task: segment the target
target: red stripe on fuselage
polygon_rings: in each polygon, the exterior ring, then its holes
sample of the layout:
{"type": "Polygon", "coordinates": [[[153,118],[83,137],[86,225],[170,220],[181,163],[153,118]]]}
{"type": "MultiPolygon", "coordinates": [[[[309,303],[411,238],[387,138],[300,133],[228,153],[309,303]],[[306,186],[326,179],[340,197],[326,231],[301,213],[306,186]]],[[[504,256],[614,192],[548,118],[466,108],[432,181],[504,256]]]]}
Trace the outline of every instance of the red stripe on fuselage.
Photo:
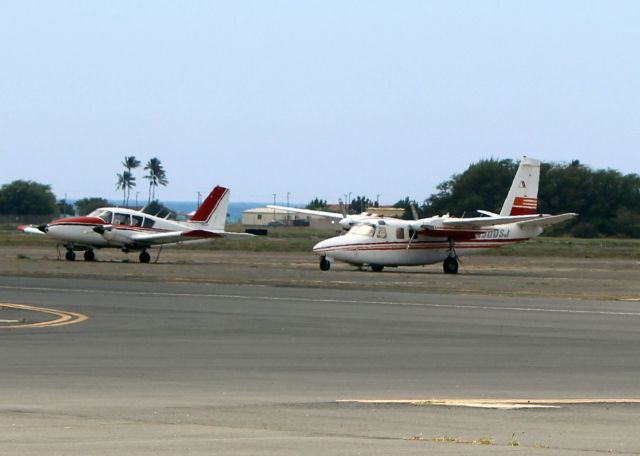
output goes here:
{"type": "MultiPolygon", "coordinates": [[[[368,252],[375,251],[406,250],[416,250],[445,249],[449,248],[449,243],[445,241],[437,242],[414,242],[407,248],[408,243],[404,242],[384,242],[361,244],[356,243],[343,245],[315,250],[315,252],[319,252],[324,253],[340,251],[364,251],[368,252]]],[[[492,248],[496,248],[501,246],[523,242],[530,238],[519,238],[517,239],[503,239],[479,240],[455,242],[453,247],[461,249],[469,248],[473,249],[492,248]]]]}

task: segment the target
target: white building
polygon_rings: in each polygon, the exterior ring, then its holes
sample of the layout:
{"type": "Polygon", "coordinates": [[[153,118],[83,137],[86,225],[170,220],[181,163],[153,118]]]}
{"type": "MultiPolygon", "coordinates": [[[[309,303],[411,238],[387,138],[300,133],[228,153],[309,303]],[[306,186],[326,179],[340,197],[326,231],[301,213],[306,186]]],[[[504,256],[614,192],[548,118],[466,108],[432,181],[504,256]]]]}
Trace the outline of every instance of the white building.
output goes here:
{"type": "Polygon", "coordinates": [[[291,212],[280,209],[275,209],[263,207],[244,210],[242,214],[242,224],[249,226],[303,226],[318,229],[334,229],[336,225],[324,217],[313,216],[291,212]]]}

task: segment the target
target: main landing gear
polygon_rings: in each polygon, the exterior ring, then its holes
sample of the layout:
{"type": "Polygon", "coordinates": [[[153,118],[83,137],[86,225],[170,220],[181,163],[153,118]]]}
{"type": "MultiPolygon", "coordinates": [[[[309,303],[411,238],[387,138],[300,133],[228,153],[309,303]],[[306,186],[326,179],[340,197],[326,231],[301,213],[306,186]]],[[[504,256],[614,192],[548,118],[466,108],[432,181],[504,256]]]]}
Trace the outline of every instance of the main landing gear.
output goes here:
{"type": "Polygon", "coordinates": [[[95,252],[91,249],[89,249],[84,252],[84,257],[85,261],[95,261],[95,252]]]}
{"type": "Polygon", "coordinates": [[[319,266],[320,264],[320,269],[323,271],[328,271],[330,268],[331,264],[329,260],[327,260],[325,256],[321,256],[319,266]]]}
{"type": "Polygon", "coordinates": [[[458,262],[456,258],[452,256],[445,258],[444,262],[443,263],[443,269],[444,273],[449,274],[456,274],[458,271],[458,262]]]}
{"type": "Polygon", "coordinates": [[[72,249],[68,249],[65,255],[65,259],[68,261],[75,261],[76,257],[75,253],[72,249]]]}
{"type": "Polygon", "coordinates": [[[151,258],[150,254],[148,252],[144,251],[142,251],[139,256],[139,259],[141,263],[149,263],[151,258]]]}
{"type": "Polygon", "coordinates": [[[455,251],[454,241],[450,236],[448,239],[449,244],[448,255],[443,262],[443,270],[445,274],[457,274],[459,266],[457,258],[457,255],[455,251]]]}

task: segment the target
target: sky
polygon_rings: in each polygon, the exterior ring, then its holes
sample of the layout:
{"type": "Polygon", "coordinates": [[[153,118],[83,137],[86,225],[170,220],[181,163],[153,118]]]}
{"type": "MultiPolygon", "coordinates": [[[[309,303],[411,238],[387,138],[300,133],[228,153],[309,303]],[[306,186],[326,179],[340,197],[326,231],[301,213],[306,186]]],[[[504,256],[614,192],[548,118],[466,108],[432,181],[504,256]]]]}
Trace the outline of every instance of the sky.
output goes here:
{"type": "MultiPolygon", "coordinates": [[[[436,186],[480,159],[534,157],[544,161],[565,162],[577,159],[595,169],[610,168],[625,173],[640,173],[640,1],[348,1],[191,1],[187,0],[33,1],[0,1],[0,186],[20,178],[49,184],[58,198],[121,197],[115,185],[123,157],[132,155],[144,162],[155,156],[163,162],[170,183],[156,192],[160,200],[194,200],[217,184],[231,188],[231,201],[272,201],[275,192],[278,201],[305,203],[316,197],[335,202],[349,193],[393,203],[407,196],[420,201],[435,192],[436,186]]],[[[148,185],[141,169],[134,171],[140,200],[146,198],[148,185]]]]}

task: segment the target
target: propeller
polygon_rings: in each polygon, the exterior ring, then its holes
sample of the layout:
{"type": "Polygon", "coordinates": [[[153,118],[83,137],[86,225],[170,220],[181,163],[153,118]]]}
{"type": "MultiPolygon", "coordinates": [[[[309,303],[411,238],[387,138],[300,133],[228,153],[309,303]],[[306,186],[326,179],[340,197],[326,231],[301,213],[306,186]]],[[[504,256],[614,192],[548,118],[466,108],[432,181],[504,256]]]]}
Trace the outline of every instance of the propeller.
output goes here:
{"type": "Polygon", "coordinates": [[[48,229],[48,224],[43,224],[38,226],[37,225],[37,229],[44,233],[47,233],[48,229]]]}
{"type": "Polygon", "coordinates": [[[414,202],[412,200],[410,203],[410,207],[414,220],[418,220],[419,218],[418,212],[414,202]]]}

